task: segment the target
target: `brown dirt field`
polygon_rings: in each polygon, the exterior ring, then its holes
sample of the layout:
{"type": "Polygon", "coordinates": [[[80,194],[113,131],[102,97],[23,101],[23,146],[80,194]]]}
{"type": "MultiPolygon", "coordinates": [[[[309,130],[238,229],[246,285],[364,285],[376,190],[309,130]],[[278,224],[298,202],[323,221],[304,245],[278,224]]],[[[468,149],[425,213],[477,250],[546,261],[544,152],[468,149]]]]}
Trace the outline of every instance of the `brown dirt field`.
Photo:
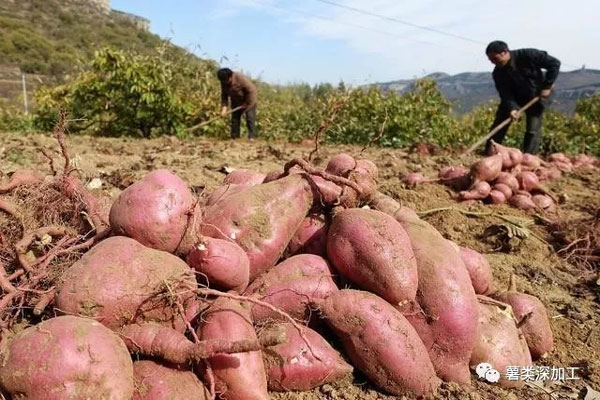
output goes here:
{"type": "MultiPolygon", "coordinates": [[[[600,392],[600,282],[597,271],[586,271],[581,266],[570,264],[556,254],[556,234],[543,219],[506,206],[469,205],[455,203],[451,189],[430,182],[414,189],[406,188],[398,178],[406,172],[421,171],[434,178],[438,169],[445,165],[469,165],[477,156],[461,157],[455,154],[422,155],[401,150],[385,149],[367,149],[362,156],[376,162],[380,172],[380,190],[418,211],[444,207],[453,208],[431,214],[423,218],[438,228],[446,238],[484,253],[492,265],[496,287],[504,288],[511,273],[517,274],[517,285],[520,291],[538,296],[547,307],[555,339],[555,348],[546,359],[536,362],[537,366],[578,367],[577,380],[506,390],[476,380],[474,374],[471,389],[444,384],[436,399],[561,399],[584,398],[586,385],[600,392]],[[502,240],[498,237],[488,235],[490,227],[504,222],[494,215],[468,216],[460,211],[492,212],[506,216],[524,218],[534,224],[529,227],[536,235],[521,239],[502,240]]],[[[259,140],[222,141],[200,138],[183,141],[172,137],[146,140],[79,137],[68,137],[67,146],[85,182],[98,177],[102,182],[102,188],[94,192],[115,198],[119,191],[151,170],[161,168],[172,169],[192,186],[213,190],[224,178],[223,167],[250,168],[266,173],[275,169],[281,170],[285,162],[295,157],[307,156],[314,146],[311,142],[301,144],[269,143],[259,140]]],[[[0,181],[17,168],[26,167],[49,173],[48,162],[37,149],[44,148],[53,152],[57,168],[62,168],[57,143],[50,134],[25,135],[12,133],[0,133],[0,181]]],[[[582,217],[592,218],[600,208],[600,175],[598,170],[565,174],[560,180],[549,185],[550,190],[566,198],[557,215],[544,216],[548,220],[582,217]]],[[[362,399],[392,399],[371,386],[359,372],[352,378],[308,392],[273,394],[273,399],[362,399]]],[[[343,151],[357,157],[361,148],[349,146],[321,146],[314,165],[323,166],[329,156],[343,151]]],[[[4,226],[0,212],[0,227],[4,226]]]]}

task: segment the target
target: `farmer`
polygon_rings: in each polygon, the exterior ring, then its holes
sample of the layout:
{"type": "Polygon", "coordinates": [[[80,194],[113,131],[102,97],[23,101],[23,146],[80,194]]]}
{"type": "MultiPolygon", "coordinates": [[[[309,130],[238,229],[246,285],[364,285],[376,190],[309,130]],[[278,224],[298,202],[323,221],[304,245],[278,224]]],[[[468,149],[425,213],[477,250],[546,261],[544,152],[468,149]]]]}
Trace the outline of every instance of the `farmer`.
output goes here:
{"type": "Polygon", "coordinates": [[[257,97],[258,93],[256,87],[249,78],[238,72],[234,72],[228,68],[222,68],[217,71],[217,76],[221,84],[221,101],[222,107],[221,112],[221,116],[226,116],[228,112],[227,108],[229,100],[231,101],[232,118],[231,121],[231,138],[235,139],[240,137],[240,124],[242,115],[245,113],[248,132],[248,138],[253,139],[255,132],[256,111],[257,97]]]}
{"type": "MultiPolygon", "coordinates": [[[[543,51],[529,48],[525,49],[509,50],[507,44],[501,41],[493,41],[486,47],[486,54],[489,60],[496,66],[493,71],[493,79],[501,100],[492,128],[496,127],[503,121],[510,117],[512,122],[520,117],[519,109],[537,95],[541,99],[526,111],[526,130],[523,143],[523,152],[533,154],[537,153],[541,137],[542,119],[545,104],[551,93],[560,68],[560,61],[543,51]]],[[[498,143],[502,142],[509,128],[509,124],[495,134],[491,139],[498,143]]],[[[486,152],[491,144],[489,140],[486,145],[486,152]]]]}

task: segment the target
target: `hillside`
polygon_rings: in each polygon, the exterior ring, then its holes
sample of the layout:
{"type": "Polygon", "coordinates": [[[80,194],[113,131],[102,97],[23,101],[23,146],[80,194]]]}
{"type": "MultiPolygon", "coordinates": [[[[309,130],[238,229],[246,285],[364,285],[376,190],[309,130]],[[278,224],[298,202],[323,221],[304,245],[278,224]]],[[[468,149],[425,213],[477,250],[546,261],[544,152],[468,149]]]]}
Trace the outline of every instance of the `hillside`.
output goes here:
{"type": "Polygon", "coordinates": [[[161,38],[147,31],[149,22],[141,18],[103,8],[97,5],[98,0],[1,0],[0,5],[0,65],[6,67],[18,67],[25,73],[43,74],[55,79],[73,70],[79,60],[88,58],[97,48],[108,45],[123,49],[149,50],[161,42],[161,38]]]}
{"type": "MultiPolygon", "coordinates": [[[[427,76],[437,82],[438,86],[446,97],[453,102],[455,111],[459,113],[467,112],[479,104],[498,98],[490,72],[466,72],[455,75],[450,75],[443,73],[435,73],[427,76]]],[[[569,113],[573,111],[577,100],[600,92],[600,70],[586,69],[581,69],[567,72],[561,72],[556,82],[556,88],[554,100],[552,107],[557,110],[569,113]]],[[[375,84],[384,90],[405,93],[412,89],[415,80],[398,80],[375,84]]]]}

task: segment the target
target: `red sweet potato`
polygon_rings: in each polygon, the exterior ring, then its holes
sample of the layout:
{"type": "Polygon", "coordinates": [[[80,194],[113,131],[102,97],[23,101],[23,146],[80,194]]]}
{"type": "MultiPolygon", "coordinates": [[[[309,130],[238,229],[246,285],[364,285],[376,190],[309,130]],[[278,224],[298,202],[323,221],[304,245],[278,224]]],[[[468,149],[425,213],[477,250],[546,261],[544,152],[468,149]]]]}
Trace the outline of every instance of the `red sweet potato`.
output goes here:
{"type": "Polygon", "coordinates": [[[246,169],[236,169],[227,175],[223,181],[223,184],[239,184],[243,185],[252,186],[260,184],[265,180],[266,175],[252,170],[246,169]]]}
{"type": "Polygon", "coordinates": [[[121,399],[130,399],[133,394],[133,368],[131,358],[123,342],[118,335],[92,319],[70,316],[62,316],[47,320],[24,330],[17,334],[0,353],[0,387],[16,398],[25,398],[32,400],[121,399]]]}
{"type": "Polygon", "coordinates": [[[494,204],[502,204],[506,202],[506,197],[504,193],[500,191],[496,190],[491,190],[490,193],[486,199],[489,203],[494,204]]]}
{"type": "Polygon", "coordinates": [[[380,211],[354,208],[344,210],[334,215],[328,234],[327,243],[327,251],[328,257],[332,264],[339,273],[361,287],[379,295],[393,304],[398,304],[414,300],[418,284],[416,264],[409,239],[403,228],[395,219],[380,211]]]}
{"type": "Polygon", "coordinates": [[[409,321],[415,328],[426,347],[438,375],[444,380],[467,384],[471,381],[468,363],[476,340],[477,320],[477,299],[466,267],[455,249],[433,226],[419,219],[413,211],[379,194],[371,205],[392,215],[404,228],[410,239],[418,269],[419,283],[416,301],[400,308],[409,321]]]}
{"type": "Polygon", "coordinates": [[[499,144],[491,140],[491,145],[488,154],[491,155],[500,154],[503,158],[503,169],[509,169],[521,163],[523,156],[522,152],[518,149],[510,147],[506,147],[499,144]]]}
{"type": "Polygon", "coordinates": [[[343,177],[347,177],[350,172],[356,168],[356,160],[351,156],[345,153],[340,153],[330,158],[326,167],[325,171],[332,174],[343,177]]]}
{"type": "Polygon", "coordinates": [[[162,400],[166,399],[173,400],[210,400],[210,394],[203,384],[193,372],[185,369],[175,367],[171,367],[149,360],[136,361],[133,365],[135,390],[133,396],[133,400],[162,400]]]}
{"type": "Polygon", "coordinates": [[[141,180],[126,188],[113,204],[110,213],[110,225],[115,234],[131,237],[145,246],[169,252],[175,252],[184,238],[194,203],[194,197],[185,182],[168,170],[156,170],[148,174],[141,180]]]}
{"type": "Polygon", "coordinates": [[[492,190],[495,190],[501,192],[504,196],[505,200],[509,199],[513,195],[513,191],[508,185],[501,183],[497,183],[492,186],[492,190]]]}
{"type": "Polygon", "coordinates": [[[515,191],[519,189],[519,183],[516,177],[512,174],[508,172],[507,172],[502,171],[498,176],[494,182],[496,184],[503,184],[507,186],[513,191],[515,191]]]}
{"type": "Polygon", "coordinates": [[[524,385],[523,380],[509,380],[506,376],[508,366],[515,366],[526,367],[532,364],[531,357],[524,339],[518,328],[510,306],[481,296],[478,308],[479,312],[478,339],[472,355],[470,364],[474,368],[481,363],[488,363],[501,374],[499,384],[504,387],[520,387],[524,385]]]}
{"type": "Polygon", "coordinates": [[[185,319],[190,320],[198,310],[199,304],[192,290],[197,286],[194,274],[186,263],[172,254],[146,247],[127,237],[115,236],[101,242],[86,253],[65,272],[57,289],[56,307],[65,313],[84,316],[96,319],[109,328],[116,330],[125,325],[136,322],[153,321],[180,331],[185,330],[185,321],[173,305],[172,296],[178,294],[186,312],[185,319]]]}
{"type": "Polygon", "coordinates": [[[536,194],[532,196],[532,200],[535,205],[542,210],[551,212],[555,210],[556,206],[554,202],[550,196],[543,194],[536,194]]]}
{"type": "Polygon", "coordinates": [[[511,305],[517,321],[521,322],[520,328],[526,340],[532,357],[535,359],[546,356],[552,349],[553,345],[553,336],[548,316],[545,308],[539,299],[533,296],[518,292],[516,289],[516,283],[514,275],[512,275],[508,291],[499,294],[494,297],[501,301],[511,305]]]}
{"type": "Polygon", "coordinates": [[[226,184],[218,187],[208,196],[204,204],[205,206],[209,206],[214,204],[228,196],[234,194],[241,192],[249,188],[252,185],[232,184],[226,184]]]}
{"type": "Polygon", "coordinates": [[[531,210],[536,208],[536,206],[533,202],[530,195],[528,196],[524,194],[520,193],[516,193],[516,194],[512,196],[509,200],[509,203],[513,206],[523,210],[531,210]]]}
{"type": "Polygon", "coordinates": [[[470,180],[469,171],[461,166],[456,167],[454,166],[449,166],[441,169],[439,173],[439,177],[441,182],[445,185],[455,188],[457,190],[463,190],[469,187],[470,180]]]}
{"type": "Polygon", "coordinates": [[[480,200],[485,198],[491,193],[491,188],[488,182],[484,181],[480,181],[473,184],[469,190],[465,191],[461,191],[459,194],[459,200],[480,200]]]}
{"type": "Polygon", "coordinates": [[[7,182],[0,182],[0,193],[8,192],[20,186],[25,186],[37,184],[43,182],[44,176],[39,172],[27,169],[19,169],[12,174],[7,182]]]}
{"type": "Polygon", "coordinates": [[[522,159],[521,164],[531,170],[533,170],[540,167],[541,166],[545,165],[545,161],[544,163],[538,156],[527,153],[524,153],[522,159]]]}
{"type": "Polygon", "coordinates": [[[484,181],[490,182],[496,179],[502,170],[503,158],[502,154],[497,154],[491,156],[485,157],[479,160],[472,165],[470,169],[470,173],[473,183],[484,181]]]}
{"type": "MultiPolygon", "coordinates": [[[[260,299],[286,312],[291,316],[300,320],[307,320],[310,315],[309,304],[314,299],[325,298],[333,292],[338,290],[332,279],[330,267],[326,260],[316,255],[306,254],[301,254],[288,258],[266,273],[258,277],[250,284],[245,293],[260,296],[260,299]]],[[[260,305],[252,305],[252,313],[254,321],[264,321],[269,319],[278,320],[283,319],[280,315],[260,305]]]]}
{"type": "Polygon", "coordinates": [[[304,219],[288,245],[287,252],[292,255],[302,253],[314,254],[324,257],[326,256],[326,247],[328,224],[324,215],[322,214],[310,214],[304,219]]]}
{"type": "Polygon", "coordinates": [[[120,335],[131,353],[157,358],[166,362],[180,365],[193,363],[213,357],[219,354],[229,354],[259,351],[266,347],[282,343],[285,339],[282,335],[278,336],[271,335],[263,337],[264,343],[260,342],[255,338],[237,340],[217,339],[206,339],[195,343],[187,339],[185,335],[174,330],[154,323],[145,323],[127,325],[120,330],[120,335]]]}
{"type": "Polygon", "coordinates": [[[196,271],[202,274],[208,281],[210,287],[214,286],[229,290],[233,290],[240,293],[245,290],[249,282],[249,261],[248,257],[242,248],[231,240],[219,239],[208,237],[203,237],[199,243],[190,251],[187,257],[187,263],[196,271]]]}
{"type": "Polygon", "coordinates": [[[250,281],[265,271],[273,267],[282,254],[313,203],[314,195],[305,175],[301,174],[295,174],[267,183],[251,187],[241,193],[233,194],[207,208],[204,213],[201,231],[203,235],[223,239],[233,239],[248,255],[250,262],[250,281]]]}
{"type": "Polygon", "coordinates": [[[493,277],[490,265],[486,258],[480,253],[466,247],[461,246],[459,252],[460,256],[468,271],[474,289],[476,294],[487,294],[493,292],[493,277]]]}
{"type": "Polygon", "coordinates": [[[415,331],[405,318],[386,301],[371,293],[354,290],[340,290],[317,304],[326,322],[340,339],[347,354],[355,367],[362,371],[367,377],[388,393],[399,395],[426,396],[435,393],[439,384],[434,369],[427,355],[425,347],[415,331]]]}
{"type": "Polygon", "coordinates": [[[260,330],[259,336],[276,334],[280,330],[285,333],[286,341],[279,345],[263,350],[263,359],[268,379],[268,386],[270,390],[279,391],[307,391],[324,384],[333,382],[353,371],[353,367],[343,360],[339,353],[335,350],[315,331],[307,327],[303,328],[304,340],[297,329],[290,323],[283,323],[260,330]],[[305,339],[310,345],[310,350],[306,343],[305,339]]]}
{"type": "Polygon", "coordinates": [[[426,182],[426,179],[422,173],[418,172],[412,172],[414,173],[409,173],[405,175],[402,179],[403,182],[410,186],[416,186],[422,183],[426,182]]]}
{"type": "MultiPolygon", "coordinates": [[[[268,400],[267,381],[261,351],[226,355],[222,354],[209,358],[216,382],[216,389],[223,399],[245,399],[268,400]]],[[[239,303],[226,298],[219,298],[203,316],[204,321],[198,330],[198,335],[202,340],[219,339],[230,340],[257,339],[253,326],[249,310],[239,303]]]]}

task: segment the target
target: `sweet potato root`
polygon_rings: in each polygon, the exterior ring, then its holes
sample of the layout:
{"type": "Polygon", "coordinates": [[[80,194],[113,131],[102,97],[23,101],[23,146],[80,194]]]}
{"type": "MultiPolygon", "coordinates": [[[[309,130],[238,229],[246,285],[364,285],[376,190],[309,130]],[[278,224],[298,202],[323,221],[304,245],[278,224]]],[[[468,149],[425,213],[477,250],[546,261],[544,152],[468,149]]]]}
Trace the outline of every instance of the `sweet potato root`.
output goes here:
{"type": "Polygon", "coordinates": [[[131,358],[122,340],[114,333],[98,322],[91,319],[72,316],[62,316],[47,320],[18,333],[1,352],[0,387],[16,398],[26,398],[32,400],[52,400],[104,398],[109,399],[130,399],[133,394],[133,367],[131,358]]]}
{"type": "MultiPolygon", "coordinates": [[[[229,355],[221,354],[208,358],[216,380],[216,389],[223,399],[245,399],[268,400],[267,381],[261,351],[257,351],[229,355]]],[[[242,340],[258,340],[252,324],[252,320],[249,310],[238,302],[225,298],[219,298],[204,315],[204,321],[198,330],[199,337],[203,340],[220,339],[231,341],[242,340]]]]}
{"type": "Polygon", "coordinates": [[[332,348],[318,333],[307,327],[303,330],[304,339],[291,323],[283,323],[278,325],[271,326],[264,329],[259,333],[259,338],[265,335],[276,335],[280,330],[285,333],[286,341],[279,345],[263,350],[263,358],[268,378],[268,386],[270,390],[281,391],[306,391],[318,386],[335,381],[353,371],[352,366],[345,362],[337,351],[332,348]],[[305,340],[311,344],[309,350],[305,340]]]}
{"type": "Polygon", "coordinates": [[[146,175],[143,179],[126,188],[113,204],[110,213],[110,225],[115,234],[131,237],[147,247],[174,253],[178,248],[184,237],[190,221],[190,213],[193,209],[194,199],[191,192],[185,182],[175,174],[167,170],[156,170],[146,175]]]}
{"type": "Polygon", "coordinates": [[[508,291],[496,295],[493,297],[512,306],[515,317],[520,323],[520,328],[526,340],[533,359],[545,357],[552,349],[553,345],[553,335],[546,309],[539,299],[533,296],[518,292],[516,289],[516,283],[514,275],[512,275],[508,291]]]}
{"type": "Polygon", "coordinates": [[[478,307],[479,312],[478,339],[472,355],[470,364],[474,368],[481,363],[488,363],[501,374],[499,384],[504,387],[520,387],[524,385],[523,380],[509,380],[506,376],[508,366],[515,366],[526,367],[532,364],[531,357],[524,338],[517,327],[515,319],[510,306],[481,296],[478,307]]]}
{"type": "Polygon", "coordinates": [[[197,286],[194,274],[186,263],[172,254],[146,247],[127,237],[115,236],[101,242],[89,251],[63,274],[61,284],[57,287],[56,305],[62,312],[96,319],[106,326],[114,330],[131,323],[153,321],[173,328],[181,332],[185,329],[185,321],[191,319],[198,309],[199,304],[192,290],[197,286]],[[176,300],[181,303],[186,313],[183,317],[175,306],[176,300]]]}
{"type": "Polygon", "coordinates": [[[136,361],[133,365],[135,389],[133,396],[133,400],[162,400],[166,399],[177,400],[210,400],[210,394],[204,385],[192,371],[175,367],[171,367],[149,360],[136,361]]]}
{"type": "MultiPolygon", "coordinates": [[[[333,292],[338,290],[332,279],[331,269],[326,260],[316,255],[300,254],[287,259],[253,281],[246,291],[247,295],[260,296],[260,299],[283,310],[294,318],[301,320],[307,320],[310,315],[309,305],[313,300],[325,298],[333,292]]],[[[252,314],[255,321],[280,320],[280,315],[260,305],[253,305],[252,314]]]]}
{"type": "Polygon", "coordinates": [[[437,390],[439,382],[424,345],[413,328],[403,316],[386,301],[371,293],[354,290],[340,290],[317,304],[326,322],[341,340],[346,353],[352,361],[353,365],[367,375],[367,377],[387,392],[396,395],[428,396],[437,390]]]}
{"type": "Polygon", "coordinates": [[[233,194],[207,208],[204,213],[201,231],[203,235],[227,240],[232,239],[247,253],[250,263],[250,281],[274,266],[281,256],[306,215],[313,202],[313,193],[306,177],[302,174],[296,174],[267,183],[251,187],[241,193],[233,194]]]}
{"type": "Polygon", "coordinates": [[[242,248],[233,241],[207,237],[203,237],[199,243],[188,253],[187,262],[194,270],[205,276],[210,286],[215,286],[218,288],[230,289],[240,293],[246,289],[249,281],[249,261],[248,257],[242,248]]]}
{"type": "Polygon", "coordinates": [[[393,304],[398,304],[414,300],[417,288],[417,268],[409,238],[400,224],[392,217],[380,211],[354,208],[341,211],[334,215],[328,234],[327,243],[327,254],[332,264],[338,272],[359,286],[379,295],[393,304]]]}

